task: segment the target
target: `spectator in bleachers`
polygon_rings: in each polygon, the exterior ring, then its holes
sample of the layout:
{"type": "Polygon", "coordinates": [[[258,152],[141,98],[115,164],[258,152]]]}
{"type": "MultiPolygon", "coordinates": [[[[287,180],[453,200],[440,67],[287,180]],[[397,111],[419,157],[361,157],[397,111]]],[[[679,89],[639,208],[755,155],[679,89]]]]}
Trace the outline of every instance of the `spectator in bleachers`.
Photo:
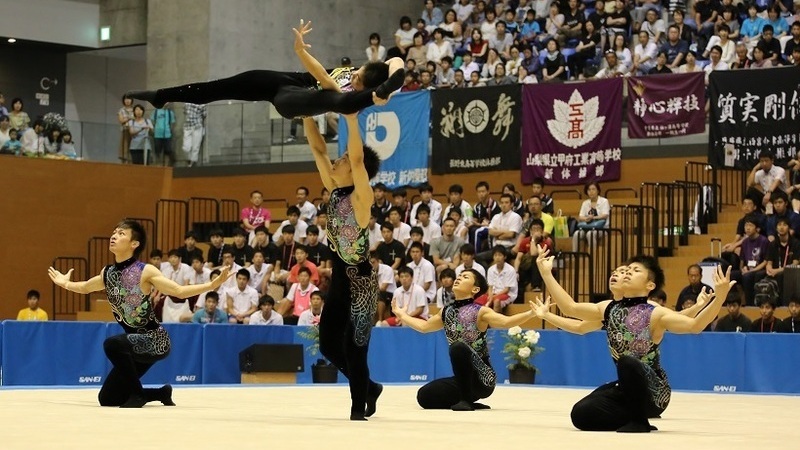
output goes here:
{"type": "Polygon", "coordinates": [[[740,30],[741,40],[743,44],[745,44],[748,50],[752,50],[754,48],[761,37],[762,30],[767,23],[762,17],[758,16],[758,10],[755,3],[750,3],[747,9],[748,17],[742,22],[740,30]]]}
{"type": "Polygon", "coordinates": [[[762,37],[757,44],[757,48],[760,48],[764,54],[764,59],[768,59],[771,66],[778,66],[782,61],[780,57],[781,55],[781,45],[778,39],[774,38],[774,31],[772,25],[766,24],[762,30],[762,37]]]}
{"type": "Polygon", "coordinates": [[[259,190],[255,190],[250,193],[250,201],[253,206],[242,209],[240,216],[241,223],[241,227],[250,234],[248,242],[252,245],[255,236],[255,229],[260,226],[269,227],[271,222],[271,214],[268,209],[261,206],[263,202],[263,195],[259,190]]]}
{"type": "Polygon", "coordinates": [[[601,35],[596,29],[594,23],[590,21],[586,21],[581,39],[575,49],[575,53],[571,55],[567,58],[567,62],[571,75],[571,79],[575,79],[584,80],[586,71],[587,64],[593,63],[597,54],[597,47],[600,43],[601,39],[601,35]]]}
{"type": "Polygon", "coordinates": [[[516,80],[506,76],[506,70],[504,64],[501,62],[496,65],[495,69],[495,73],[493,77],[487,81],[486,86],[499,86],[516,84],[516,80]]]}
{"type": "Polygon", "coordinates": [[[616,34],[621,33],[626,36],[628,35],[633,24],[633,21],[629,11],[626,9],[625,0],[615,0],[614,5],[614,11],[608,14],[605,25],[608,38],[612,39],[616,34]]]}
{"type": "Polygon", "coordinates": [[[274,234],[273,237],[275,244],[279,246],[285,243],[284,240],[284,229],[290,225],[292,226],[292,238],[296,243],[304,244],[306,240],[306,233],[308,225],[305,221],[299,220],[300,214],[300,209],[296,206],[290,206],[287,210],[287,215],[288,219],[282,222],[274,234]]]}
{"type": "Polygon", "coordinates": [[[317,226],[311,225],[307,231],[307,239],[306,250],[308,254],[308,259],[316,265],[321,278],[325,277],[330,278],[331,274],[332,259],[332,255],[329,248],[325,245],[321,244],[319,240],[319,230],[317,226]]]}
{"type": "Polygon", "coordinates": [[[381,223],[378,222],[376,217],[374,213],[371,213],[370,220],[368,224],[369,244],[370,250],[375,250],[383,239],[381,232],[381,223]]]}
{"type": "Polygon", "coordinates": [[[425,183],[419,187],[420,201],[414,203],[410,213],[411,218],[410,223],[411,226],[419,225],[419,221],[417,217],[418,209],[421,205],[426,205],[429,209],[429,218],[436,223],[441,223],[443,207],[441,203],[433,198],[433,187],[429,184],[425,183]]]}
{"type": "Polygon", "coordinates": [[[527,70],[524,66],[520,66],[517,71],[517,75],[516,82],[518,84],[535,84],[539,82],[535,74],[529,74],[527,70]]]}
{"type": "Polygon", "coordinates": [[[408,49],[408,55],[406,60],[413,60],[415,63],[415,69],[419,69],[424,68],[427,63],[427,57],[428,49],[425,44],[423,36],[421,32],[416,32],[413,37],[412,45],[408,49]]]}
{"type": "Polygon", "coordinates": [[[411,253],[410,249],[412,244],[416,242],[422,245],[423,249],[423,258],[433,263],[433,259],[430,255],[430,244],[423,242],[424,231],[419,227],[412,227],[410,233],[410,239],[404,260],[404,264],[409,264],[412,260],[411,253]]]}
{"type": "Polygon", "coordinates": [[[284,298],[279,301],[275,311],[284,318],[284,322],[288,324],[296,324],[302,312],[308,309],[310,305],[311,293],[319,290],[317,285],[311,282],[312,273],[309,267],[300,267],[297,272],[297,281],[292,284],[284,298]]]}
{"type": "Polygon", "coordinates": [[[696,58],[696,53],[690,50],[686,55],[686,60],[685,64],[681,65],[675,73],[687,73],[700,72],[704,70],[696,64],[697,59],[696,58]]]}
{"type": "Polygon", "coordinates": [[[460,256],[461,264],[458,265],[455,270],[457,276],[465,270],[470,269],[475,270],[485,277],[486,271],[482,265],[475,262],[475,249],[473,245],[469,244],[463,244],[460,249],[460,256]]]}
{"type": "Polygon", "coordinates": [[[447,216],[451,218],[456,222],[456,226],[455,235],[465,241],[469,240],[468,239],[468,229],[465,225],[462,219],[462,212],[460,208],[451,208],[448,212],[447,216]]]}
{"type": "Polygon", "coordinates": [[[483,65],[481,72],[481,80],[485,82],[489,80],[495,76],[496,68],[498,64],[503,64],[503,59],[499,56],[499,52],[496,49],[490,48],[487,52],[486,62],[483,65]]]}
{"type": "Polygon", "coordinates": [[[444,20],[438,27],[443,30],[445,39],[451,44],[455,54],[458,54],[463,44],[463,33],[460,21],[457,18],[457,13],[452,9],[448,9],[444,15],[444,20]]]}
{"type": "Polygon", "coordinates": [[[536,14],[533,9],[529,9],[526,13],[525,18],[518,35],[518,40],[520,44],[529,47],[535,44],[537,37],[541,32],[540,24],[536,20],[536,14]]]}
{"type": "Polygon", "coordinates": [[[521,63],[521,67],[525,67],[529,75],[535,77],[538,72],[540,67],[539,54],[535,47],[529,45],[525,45],[522,49],[523,58],[521,63]]]}
{"type": "Polygon", "coordinates": [[[714,71],[725,71],[730,69],[729,65],[722,60],[722,48],[718,45],[714,45],[716,46],[711,47],[709,55],[710,55],[710,62],[704,67],[705,79],[705,83],[708,87],[710,73],[714,71]]]}
{"type": "Polygon", "coordinates": [[[488,235],[487,228],[493,216],[500,213],[499,205],[489,196],[489,184],[484,181],[479,181],[476,186],[476,193],[478,200],[473,209],[473,215],[469,229],[469,241],[475,243],[477,248],[481,248],[479,241],[483,241],[488,235]]]}
{"type": "Polygon", "coordinates": [[[389,213],[389,222],[392,226],[394,239],[400,242],[405,248],[408,244],[410,239],[410,233],[411,227],[405,222],[401,220],[402,216],[402,208],[394,206],[389,213]]]}
{"type": "Polygon", "coordinates": [[[219,302],[219,294],[214,291],[209,291],[205,296],[202,308],[193,313],[190,322],[202,324],[219,324],[228,322],[228,318],[226,313],[218,308],[219,302]]]}
{"type": "Polygon", "coordinates": [[[161,270],[162,261],[163,257],[163,252],[159,249],[154,249],[150,251],[148,263],[161,270]]]}
{"type": "Polygon", "coordinates": [[[432,61],[428,61],[426,65],[426,69],[420,71],[420,90],[435,90],[437,82],[437,74],[440,67],[436,63],[432,61]],[[427,77],[423,76],[426,71],[427,73],[427,77]]]}
{"type": "Polygon", "coordinates": [[[461,70],[463,74],[465,79],[470,79],[473,72],[480,74],[480,68],[479,64],[473,61],[473,55],[467,51],[462,57],[462,64],[459,70],[461,70]]]}
{"type": "Polygon", "coordinates": [[[432,36],[430,31],[428,31],[426,24],[424,20],[420,18],[416,23],[416,31],[422,34],[423,40],[423,44],[427,45],[431,40],[432,36]]]}
{"type": "Polygon", "coordinates": [[[424,204],[417,208],[416,223],[416,227],[422,228],[423,234],[422,241],[428,244],[435,238],[439,238],[442,234],[441,227],[435,222],[431,218],[430,208],[424,204]]]}
{"type": "MultiPolygon", "coordinates": [[[[26,156],[35,156],[43,153],[42,142],[42,134],[44,130],[43,121],[40,119],[36,119],[33,123],[33,127],[28,127],[22,131],[22,136],[20,140],[22,151],[26,156]]],[[[19,133],[20,128],[13,127],[13,120],[12,123],[12,127],[18,130],[19,133]]]]}
{"type": "Polygon", "coordinates": [[[790,299],[788,303],[788,308],[790,316],[784,319],[782,325],[783,331],[789,333],[800,333],[800,295],[795,294],[790,299]]]}
{"type": "Polygon", "coordinates": [[[504,18],[503,22],[505,23],[506,31],[512,38],[512,41],[517,42],[518,37],[521,27],[521,21],[516,21],[516,15],[513,9],[509,7],[505,10],[504,14],[504,18]]]}
{"type": "Polygon", "coordinates": [[[60,153],[60,143],[61,130],[57,128],[53,128],[48,130],[42,140],[42,145],[44,155],[54,155],[60,153]]]}
{"type": "Polygon", "coordinates": [[[19,98],[14,98],[11,103],[12,109],[7,115],[10,122],[10,127],[19,130],[28,130],[31,121],[26,111],[23,111],[23,101],[19,98]]]}
{"type": "Polygon", "coordinates": [[[760,47],[753,48],[753,60],[748,68],[753,69],[765,69],[774,67],[773,61],[767,57],[764,49],[760,47]]]}
{"type": "MultiPolygon", "coordinates": [[[[470,54],[476,65],[478,65],[484,62],[489,48],[488,41],[484,39],[483,34],[479,28],[475,28],[471,34],[471,39],[467,44],[467,50],[464,54],[470,54]]],[[[467,78],[471,75],[471,71],[468,72],[467,60],[462,67],[462,71],[463,69],[467,78]]]]}
{"type": "Polygon", "coordinates": [[[391,310],[391,302],[393,294],[396,289],[395,271],[390,266],[383,263],[380,256],[377,251],[370,251],[370,262],[377,276],[378,290],[378,299],[376,315],[376,323],[383,321],[388,317],[391,310]]]}
{"type": "Polygon", "coordinates": [[[436,292],[436,272],[433,264],[424,257],[425,253],[422,243],[418,242],[413,242],[409,250],[411,260],[405,266],[413,271],[413,282],[423,288],[428,302],[432,301],[436,292]]]}
{"type": "Polygon", "coordinates": [[[267,292],[267,285],[271,276],[274,271],[272,264],[265,262],[264,252],[261,250],[257,250],[253,252],[252,264],[247,269],[250,273],[249,286],[256,290],[260,295],[267,292]]]}
{"type": "MultiPolygon", "coordinates": [[[[682,10],[676,10],[672,12],[673,22],[670,26],[675,25],[678,29],[679,35],[679,39],[687,44],[687,46],[694,41],[694,30],[691,26],[687,25],[684,21],[685,17],[685,12],[682,10]]],[[[666,33],[669,33],[668,29],[666,33]]]]}
{"type": "Polygon", "coordinates": [[[477,71],[471,73],[469,82],[467,83],[466,87],[485,87],[487,84],[483,82],[480,77],[480,73],[477,71]]]}
{"type": "Polygon", "coordinates": [[[489,44],[489,48],[496,50],[503,59],[510,59],[510,52],[511,48],[514,43],[514,38],[512,34],[507,31],[506,23],[503,21],[498,21],[495,25],[495,35],[487,39],[489,44]]]}
{"type": "Polygon", "coordinates": [[[269,295],[263,295],[258,300],[258,310],[252,313],[246,320],[245,324],[254,325],[283,325],[284,321],[282,316],[273,310],[276,301],[269,295]]]}
{"type": "Polygon", "coordinates": [[[556,34],[556,38],[560,47],[566,46],[568,40],[580,38],[583,33],[583,27],[586,19],[583,13],[578,7],[578,0],[568,0],[565,10],[563,15],[564,19],[563,23],[559,26],[556,34]]]}
{"type": "Polygon", "coordinates": [[[181,262],[188,265],[191,265],[194,258],[197,257],[203,258],[202,250],[196,247],[197,237],[196,233],[190,230],[184,234],[184,245],[177,249],[181,262]]]}
{"type": "Polygon", "coordinates": [[[773,242],[769,244],[766,257],[766,276],[776,280],[778,285],[779,293],[783,293],[783,274],[784,270],[787,265],[797,265],[800,261],[800,241],[790,235],[790,220],[786,217],[777,218],[776,230],[777,234],[773,242]]]}
{"type": "Polygon", "coordinates": [[[639,76],[647,74],[656,65],[656,58],[658,51],[656,44],[650,39],[649,34],[643,30],[639,32],[639,43],[635,46],[633,60],[633,65],[631,69],[631,73],[639,76]]]}
{"type": "Polygon", "coordinates": [[[554,214],[554,203],[552,197],[544,193],[545,182],[542,177],[538,177],[533,180],[531,187],[531,191],[532,197],[539,197],[541,201],[542,207],[542,211],[549,214],[554,214]]]}
{"type": "MultiPolygon", "coordinates": [[[[651,6],[647,6],[644,16],[647,19],[643,22],[640,22],[641,24],[639,35],[640,37],[642,31],[646,32],[649,41],[658,46],[663,45],[666,41],[666,27],[663,20],[659,16],[657,8],[651,6]]],[[[646,2],[649,0],[643,0],[646,2]]]]}
{"type": "Polygon", "coordinates": [[[234,232],[233,243],[231,247],[234,257],[235,262],[239,265],[246,268],[251,264],[254,250],[247,243],[247,232],[237,228],[234,232]]]}
{"type": "Polygon", "coordinates": [[[738,11],[736,7],[732,5],[725,6],[724,2],[730,2],[730,0],[723,0],[723,5],[720,13],[721,17],[718,21],[717,34],[719,33],[719,30],[723,24],[727,25],[729,29],[728,39],[735,41],[738,40],[740,36],[740,24],[738,16],[738,11]]]}
{"type": "Polygon", "coordinates": [[[466,82],[463,71],[461,69],[457,69],[454,73],[453,84],[449,87],[454,88],[462,88],[466,87],[466,82]]]}
{"type": "Polygon", "coordinates": [[[541,290],[543,287],[543,280],[535,262],[539,252],[538,246],[541,246],[552,254],[554,246],[551,238],[544,233],[544,222],[539,219],[532,219],[525,237],[521,238],[512,250],[517,253],[514,264],[514,268],[518,275],[519,285],[519,291],[523,293],[526,286],[529,282],[534,290],[541,290]]]}
{"type": "Polygon", "coordinates": [[[698,39],[697,51],[701,53],[704,52],[710,38],[714,33],[714,26],[718,18],[717,3],[709,0],[695,0],[694,5],[694,16],[697,28],[698,39]]]}
{"type": "Polygon", "coordinates": [[[388,221],[381,224],[381,232],[383,240],[376,248],[376,252],[379,256],[382,263],[388,265],[395,271],[399,269],[404,262],[405,248],[404,243],[394,239],[394,225],[388,221]]]}
{"type": "MultiPolygon", "coordinates": [[[[180,286],[190,285],[192,280],[195,276],[195,272],[189,264],[182,263],[180,253],[177,249],[169,250],[168,257],[168,262],[161,265],[161,271],[164,277],[168,278],[180,286]]],[[[191,311],[190,302],[186,299],[172,298],[166,295],[163,300],[162,323],[175,323],[180,322],[182,316],[190,315],[191,311]]]]}
{"type": "Polygon", "coordinates": [[[270,238],[268,229],[263,225],[258,227],[254,230],[255,238],[251,246],[254,251],[262,250],[266,262],[272,264],[275,259],[274,257],[277,247],[270,238]]]}
{"type": "Polygon", "coordinates": [[[747,179],[748,189],[747,193],[754,201],[759,208],[768,208],[767,206],[771,201],[772,193],[779,189],[784,190],[786,186],[786,178],[785,169],[774,164],[774,156],[770,151],[764,150],[759,155],[759,161],[750,172],[747,179]]]}
{"type": "Polygon", "coordinates": [[[393,199],[393,208],[397,209],[400,215],[400,221],[406,224],[411,225],[411,212],[412,204],[407,201],[407,192],[405,188],[398,188],[393,191],[392,195],[393,199]]]}
{"type": "Polygon", "coordinates": [[[453,283],[456,277],[454,270],[448,268],[441,272],[439,276],[439,287],[436,292],[435,297],[435,303],[440,310],[455,300],[453,291],[452,289],[453,283]]]}
{"type": "Polygon", "coordinates": [[[733,40],[729,38],[730,29],[727,24],[723,24],[719,27],[717,35],[716,35],[711,38],[703,56],[705,57],[710,56],[710,52],[714,47],[718,45],[721,53],[720,60],[729,65],[735,61],[736,57],[736,46],[733,40]]]}
{"type": "MultiPolygon", "coordinates": [[[[398,270],[398,278],[401,285],[393,292],[392,306],[397,308],[404,309],[409,316],[427,319],[429,310],[428,305],[429,302],[426,296],[426,291],[418,284],[414,282],[414,272],[411,268],[403,267],[398,270]]],[[[376,326],[401,326],[402,324],[396,317],[392,316],[380,322],[376,323],[376,326]]]]}
{"type": "Polygon", "coordinates": [[[580,242],[585,239],[588,241],[589,247],[593,250],[596,246],[598,235],[596,231],[608,227],[608,220],[610,212],[610,205],[607,199],[601,196],[600,185],[594,181],[585,185],[584,192],[589,198],[583,202],[579,212],[577,220],[578,222],[577,229],[573,235],[573,252],[577,252],[580,246],[580,242]]]}
{"type": "Polygon", "coordinates": [[[775,300],[767,297],[761,299],[759,304],[757,305],[760,309],[761,317],[752,323],[750,330],[750,332],[767,333],[779,333],[784,331],[783,327],[783,323],[774,316],[774,312],[777,306],[775,300]]]}
{"type": "Polygon", "coordinates": [[[461,218],[460,222],[464,224],[464,226],[469,226],[472,222],[473,213],[471,205],[467,201],[462,199],[463,191],[463,187],[459,184],[455,184],[450,186],[448,191],[450,203],[445,210],[444,217],[448,217],[450,215],[450,211],[457,208],[461,211],[461,218]]]}
{"type": "Polygon", "coordinates": [[[753,61],[748,57],[748,50],[745,44],[741,43],[737,43],[735,49],[736,56],[735,61],[731,65],[731,69],[748,69],[753,61]]]}
{"type": "Polygon", "coordinates": [[[452,8],[456,13],[458,22],[467,22],[471,15],[475,7],[472,0],[458,0],[453,4],[452,8]]]}
{"type": "Polygon", "coordinates": [[[796,21],[792,23],[791,29],[791,33],[792,39],[786,42],[784,49],[784,59],[787,63],[792,64],[796,64],[800,61],[793,55],[794,50],[800,48],[800,21],[796,21]]]}
{"type": "Polygon", "coordinates": [[[309,191],[307,187],[301,186],[296,189],[296,197],[297,201],[296,205],[300,211],[300,219],[308,223],[314,223],[317,212],[316,206],[308,200],[309,191]]]}
{"type": "Polygon", "coordinates": [[[550,237],[553,231],[554,225],[554,218],[549,214],[542,211],[542,203],[540,198],[536,197],[533,197],[527,200],[527,212],[524,218],[521,229],[521,234],[529,235],[530,227],[533,220],[541,220],[543,224],[543,237],[550,237]]]}
{"type": "Polygon", "coordinates": [[[711,291],[711,287],[702,282],[702,270],[700,266],[696,264],[691,264],[687,270],[689,285],[682,289],[678,296],[675,307],[675,311],[681,311],[686,308],[685,303],[686,299],[692,299],[696,301],[697,297],[705,287],[706,291],[711,291]]]}
{"type": "Polygon", "coordinates": [[[277,248],[274,266],[274,273],[271,277],[270,281],[279,284],[284,284],[288,276],[291,269],[296,263],[295,255],[296,255],[295,249],[297,245],[303,245],[297,243],[294,238],[294,227],[290,225],[283,227],[282,233],[282,243],[277,248]]]}
{"type": "MultiPolygon", "coordinates": [[[[455,77],[455,72],[452,67],[453,62],[451,57],[447,56],[442,58],[441,64],[436,75],[436,88],[450,88],[455,87],[456,82],[455,77]]],[[[463,80],[463,72],[462,74],[462,82],[463,80]]]]}
{"type": "Polygon", "coordinates": [[[546,45],[547,51],[545,55],[541,78],[542,78],[542,82],[558,82],[567,80],[566,64],[565,59],[560,50],[558,42],[554,39],[551,39],[546,45]]]}
{"type": "Polygon", "coordinates": [[[44,310],[39,307],[40,293],[36,290],[29,290],[26,297],[27,299],[28,307],[19,310],[16,321],[48,321],[48,315],[44,310]]]}
{"type": "Polygon", "coordinates": [[[501,245],[497,245],[492,250],[492,259],[494,264],[488,267],[486,279],[489,287],[489,290],[485,306],[493,309],[497,312],[501,312],[504,307],[512,303],[516,300],[518,293],[518,285],[517,274],[512,265],[505,263],[508,256],[508,250],[501,245]]]}
{"type": "Polygon", "coordinates": [[[383,183],[378,183],[373,186],[374,203],[371,208],[373,214],[376,218],[377,222],[381,223],[385,221],[392,204],[386,196],[387,188],[383,183]]]}
{"type": "Polygon", "coordinates": [[[61,135],[61,143],[60,147],[59,154],[71,159],[76,159],[78,156],[72,136],[71,132],[68,130],[64,130],[61,135]]]}
{"type": "Polygon", "coordinates": [[[657,303],[659,306],[666,307],[667,298],[667,294],[661,289],[652,292],[647,300],[657,303]]]}
{"type": "Polygon", "coordinates": [[[674,71],[685,62],[685,57],[689,50],[689,45],[687,42],[680,39],[680,33],[679,28],[675,25],[671,25],[668,30],[668,35],[667,42],[661,47],[661,51],[665,52],[667,57],[666,65],[673,71],[674,71]]]}
{"type": "Polygon", "coordinates": [[[655,66],[650,69],[648,73],[649,75],[662,74],[668,74],[673,72],[667,65],[667,52],[662,50],[657,53],[655,66]]]}
{"type": "Polygon", "coordinates": [[[0,154],[4,154],[13,155],[19,156],[22,152],[22,145],[18,137],[18,130],[11,128],[8,133],[9,139],[4,142],[0,145],[0,154]]]}
{"type": "Polygon", "coordinates": [[[557,38],[558,32],[564,23],[565,20],[564,15],[559,12],[559,7],[558,2],[553,1],[550,5],[548,14],[545,23],[545,28],[543,32],[538,35],[536,45],[539,50],[543,49],[549,41],[557,38]]]}
{"type": "Polygon", "coordinates": [[[10,139],[10,133],[11,128],[9,119],[7,115],[2,115],[0,118],[0,148],[10,139]]]}
{"type": "Polygon", "coordinates": [[[487,8],[485,12],[485,16],[484,20],[480,24],[480,30],[482,34],[484,39],[488,42],[492,42],[492,40],[496,38],[497,30],[496,25],[498,21],[496,11],[491,8],[487,8]]]}
{"type": "Polygon", "coordinates": [[[320,284],[320,275],[317,266],[312,261],[308,260],[308,252],[305,245],[297,244],[294,249],[294,256],[295,264],[291,266],[286,277],[287,284],[296,283],[299,281],[298,276],[299,271],[303,268],[307,268],[310,272],[310,278],[312,283],[318,287],[320,284]]]}
{"type": "Polygon", "coordinates": [[[299,316],[297,324],[299,326],[315,326],[319,324],[319,322],[324,304],[322,293],[319,291],[315,291],[311,293],[310,302],[310,308],[306,310],[299,316]]]}
{"type": "Polygon", "coordinates": [[[395,46],[387,51],[387,58],[398,57],[406,59],[408,50],[414,43],[414,37],[417,31],[413,28],[411,19],[407,16],[403,16],[400,20],[400,27],[394,34],[395,46]]]}
{"type": "Polygon", "coordinates": [[[781,15],[778,4],[783,4],[780,2],[776,2],[772,7],[767,10],[768,17],[763,31],[766,31],[766,25],[771,26],[776,40],[788,35],[789,30],[789,25],[786,20],[781,15]]]}
{"type": "Polygon", "coordinates": [[[451,43],[444,39],[444,31],[437,27],[433,32],[433,40],[428,44],[426,58],[428,62],[433,62],[440,66],[442,58],[447,57],[453,58],[455,56],[451,43]]]}
{"type": "Polygon", "coordinates": [[[506,61],[505,70],[506,75],[516,79],[518,72],[519,67],[521,67],[522,63],[522,59],[519,47],[515,45],[511,47],[510,51],[510,58],[506,61]]]}
{"type": "MultiPolygon", "coordinates": [[[[513,198],[512,194],[502,194],[499,201],[500,208],[501,212],[493,216],[488,227],[488,233],[494,247],[501,246],[508,252],[514,247],[522,225],[522,218],[512,210],[513,198]]],[[[496,258],[494,250],[479,253],[476,257],[477,261],[488,268],[492,260],[496,258]]]]}
{"type": "Polygon", "coordinates": [[[742,301],[744,295],[741,288],[733,287],[726,298],[724,305],[727,308],[728,314],[718,320],[714,331],[721,332],[749,332],[752,326],[752,321],[741,312],[742,301]]]}
{"type": "Polygon", "coordinates": [[[610,49],[605,52],[606,67],[598,71],[593,79],[602,79],[620,77],[624,76],[628,74],[628,68],[623,62],[619,60],[618,54],[614,50],[610,49]]]}
{"type": "MultiPolygon", "coordinates": [[[[722,247],[722,252],[735,252],[738,254],[740,251],[740,247],[745,238],[745,221],[748,217],[752,216],[757,218],[758,225],[757,228],[763,231],[764,235],[766,232],[766,219],[757,208],[752,198],[748,197],[744,197],[742,200],[742,207],[743,216],[737,223],[736,235],[733,241],[726,244],[722,247]]],[[[738,268],[738,263],[734,265],[738,268]]]]}
{"type": "Polygon", "coordinates": [[[788,197],[786,193],[780,190],[773,191],[772,201],[773,207],[773,214],[766,216],[766,236],[771,242],[777,239],[779,233],[776,226],[779,219],[785,219],[789,224],[789,237],[793,236],[796,229],[800,228],[800,215],[796,214],[790,207],[788,197]]]}
{"type": "Polygon", "coordinates": [[[369,45],[366,49],[367,62],[383,62],[386,58],[386,48],[381,45],[381,39],[379,33],[371,33],[369,37],[369,45]]]}
{"type": "Polygon", "coordinates": [[[740,259],[740,268],[742,280],[742,284],[748,305],[755,305],[754,296],[754,287],[756,283],[766,276],[767,254],[769,240],[759,232],[758,224],[761,220],[756,216],[752,215],[745,218],[745,238],[741,244],[740,259]]]}
{"type": "Polygon", "coordinates": [[[505,183],[502,188],[502,194],[508,194],[512,196],[512,210],[516,213],[522,218],[526,213],[526,205],[523,201],[521,196],[516,190],[514,184],[510,183],[505,183]]]}
{"type": "Polygon", "coordinates": [[[443,14],[440,8],[436,7],[434,0],[426,0],[424,3],[424,8],[421,14],[421,18],[425,21],[426,27],[430,28],[429,32],[440,25],[439,24],[443,22],[443,14]]]}
{"type": "Polygon", "coordinates": [[[229,323],[247,324],[250,320],[250,316],[256,311],[258,303],[258,295],[257,291],[248,285],[250,277],[250,272],[246,269],[239,269],[236,273],[235,286],[225,291],[226,305],[226,311],[229,317],[229,323]]]}
{"type": "Polygon", "coordinates": [[[444,269],[455,269],[460,263],[460,249],[464,242],[454,234],[456,225],[455,221],[451,218],[446,218],[441,226],[442,235],[433,239],[430,244],[430,255],[433,261],[437,273],[441,273],[444,269]]]}
{"type": "Polygon", "coordinates": [[[192,274],[189,280],[189,284],[194,285],[203,284],[209,282],[210,278],[211,270],[205,267],[205,261],[202,255],[195,255],[192,259],[190,266],[192,270],[192,274]]]}
{"type": "MultiPolygon", "coordinates": [[[[323,211],[327,213],[329,209],[330,205],[330,193],[327,188],[323,187],[321,191],[321,202],[317,205],[316,210],[317,210],[316,214],[319,215],[319,213],[323,211]]],[[[316,217],[313,223],[317,224],[316,217]]]]}
{"type": "MultiPolygon", "coordinates": [[[[202,293],[199,295],[192,313],[195,313],[204,309],[206,304],[206,298],[211,292],[215,293],[217,297],[216,308],[223,312],[226,310],[227,303],[225,297],[227,289],[225,285],[221,285],[215,290],[202,293]],[[222,301],[219,300],[221,297],[222,301]]],[[[210,272],[209,279],[211,281],[215,280],[221,273],[219,269],[215,269],[210,272]]],[[[182,315],[180,321],[184,323],[192,322],[193,314],[191,315],[182,315]]],[[[227,323],[228,318],[226,313],[225,319],[225,323],[227,323]]],[[[235,287],[235,279],[233,276],[234,282],[235,287]]]]}

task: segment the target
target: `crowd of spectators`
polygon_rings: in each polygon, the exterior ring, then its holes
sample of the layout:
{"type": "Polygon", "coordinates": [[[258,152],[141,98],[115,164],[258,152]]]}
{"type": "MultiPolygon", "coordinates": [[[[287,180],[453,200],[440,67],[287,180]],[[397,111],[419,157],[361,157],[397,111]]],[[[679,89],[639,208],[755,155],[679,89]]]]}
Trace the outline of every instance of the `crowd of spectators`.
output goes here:
{"type": "Polygon", "coordinates": [[[70,131],[66,128],[66,124],[62,117],[51,113],[42,118],[38,118],[32,121],[29,115],[24,110],[24,101],[20,98],[13,98],[11,102],[11,111],[6,107],[4,94],[0,91],[0,154],[9,155],[35,157],[44,157],[64,159],[74,159],[78,157],[70,131]]]}

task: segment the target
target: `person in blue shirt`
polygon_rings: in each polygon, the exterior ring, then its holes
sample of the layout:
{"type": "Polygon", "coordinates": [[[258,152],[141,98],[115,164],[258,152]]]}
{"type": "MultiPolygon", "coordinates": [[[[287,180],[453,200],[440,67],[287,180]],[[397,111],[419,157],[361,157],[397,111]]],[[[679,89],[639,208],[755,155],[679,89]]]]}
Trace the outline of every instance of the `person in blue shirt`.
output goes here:
{"type": "Polygon", "coordinates": [[[18,131],[13,128],[9,130],[9,140],[4,143],[0,149],[0,153],[5,154],[19,155],[21,151],[21,144],[18,138],[18,131]]]}
{"type": "Polygon", "coordinates": [[[201,324],[214,323],[218,324],[227,323],[228,319],[227,315],[223,310],[218,309],[219,295],[216,291],[211,291],[207,293],[206,292],[204,308],[195,312],[192,317],[192,322],[201,324]]]}
{"type": "Polygon", "coordinates": [[[175,122],[175,117],[173,111],[165,107],[154,109],[151,115],[151,121],[154,125],[154,149],[157,160],[162,160],[164,165],[167,166],[167,159],[169,157],[170,165],[174,165],[175,159],[171,144],[172,132],[172,127],[175,122]]]}
{"type": "Polygon", "coordinates": [[[667,66],[672,70],[676,69],[685,62],[685,57],[689,50],[688,43],[680,39],[680,32],[678,27],[674,24],[669,27],[668,34],[668,41],[661,47],[661,51],[665,53],[667,57],[667,66]]]}
{"type": "Polygon", "coordinates": [[[779,9],[777,5],[772,8],[768,10],[768,20],[765,22],[773,27],[774,35],[775,38],[779,39],[787,35],[789,31],[789,25],[785,18],[781,17],[779,9]]]}
{"type": "Polygon", "coordinates": [[[740,30],[740,35],[743,43],[747,46],[749,50],[753,48],[761,37],[762,29],[767,22],[761,17],[757,16],[758,10],[755,4],[751,3],[748,8],[748,18],[743,21],[740,30]]]}

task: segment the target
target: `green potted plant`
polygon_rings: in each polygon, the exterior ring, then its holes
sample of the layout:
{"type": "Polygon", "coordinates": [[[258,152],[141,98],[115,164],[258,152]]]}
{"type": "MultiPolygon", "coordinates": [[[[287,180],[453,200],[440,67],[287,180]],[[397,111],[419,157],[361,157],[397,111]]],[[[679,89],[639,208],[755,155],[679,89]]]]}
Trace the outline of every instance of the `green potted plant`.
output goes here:
{"type": "MultiPolygon", "coordinates": [[[[311,366],[313,383],[338,383],[338,369],[324,358],[318,358],[316,362],[311,366]]],[[[319,349],[319,329],[318,325],[313,325],[308,327],[303,331],[298,331],[299,336],[311,342],[305,350],[312,356],[321,355],[319,349]]]]}
{"type": "Polygon", "coordinates": [[[506,361],[511,361],[507,366],[509,373],[509,382],[513,384],[534,384],[535,380],[536,368],[531,361],[537,354],[542,352],[545,349],[537,345],[541,336],[536,330],[529,330],[525,332],[518,325],[509,329],[505,337],[505,343],[503,349],[506,361]]]}

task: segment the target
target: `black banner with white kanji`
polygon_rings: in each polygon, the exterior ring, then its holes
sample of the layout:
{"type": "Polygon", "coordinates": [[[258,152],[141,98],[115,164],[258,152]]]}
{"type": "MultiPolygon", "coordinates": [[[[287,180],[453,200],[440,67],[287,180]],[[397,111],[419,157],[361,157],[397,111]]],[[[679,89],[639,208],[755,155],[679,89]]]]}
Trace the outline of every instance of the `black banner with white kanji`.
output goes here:
{"type": "Polygon", "coordinates": [[[445,89],[433,91],[431,116],[432,130],[432,174],[478,172],[520,169],[520,143],[521,87],[516,85],[474,88],[445,89]]]}
{"type": "Polygon", "coordinates": [[[772,151],[778,165],[795,156],[800,145],[800,66],[769,69],[724,71],[713,71],[710,76],[709,89],[711,112],[709,122],[709,163],[715,167],[732,167],[749,170],[757,163],[759,153],[764,150],[772,151]]]}

